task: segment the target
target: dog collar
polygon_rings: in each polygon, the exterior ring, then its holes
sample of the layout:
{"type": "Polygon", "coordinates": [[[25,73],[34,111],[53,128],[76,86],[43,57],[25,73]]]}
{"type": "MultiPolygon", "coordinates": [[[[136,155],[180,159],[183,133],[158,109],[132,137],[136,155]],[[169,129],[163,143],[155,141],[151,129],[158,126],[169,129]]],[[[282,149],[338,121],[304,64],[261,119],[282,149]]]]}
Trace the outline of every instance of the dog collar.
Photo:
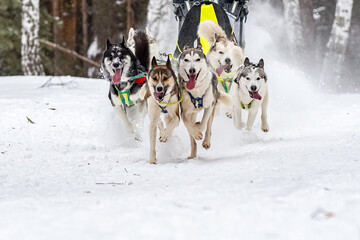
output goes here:
{"type": "Polygon", "coordinates": [[[253,101],[254,103],[254,98],[249,104],[245,104],[242,102],[240,102],[242,109],[247,110],[249,110],[252,106],[253,101]]]}
{"type": "Polygon", "coordinates": [[[205,94],[201,97],[199,97],[195,98],[189,91],[188,93],[191,99],[192,104],[193,102],[194,107],[198,109],[199,108],[203,107],[203,99],[205,94]]]}

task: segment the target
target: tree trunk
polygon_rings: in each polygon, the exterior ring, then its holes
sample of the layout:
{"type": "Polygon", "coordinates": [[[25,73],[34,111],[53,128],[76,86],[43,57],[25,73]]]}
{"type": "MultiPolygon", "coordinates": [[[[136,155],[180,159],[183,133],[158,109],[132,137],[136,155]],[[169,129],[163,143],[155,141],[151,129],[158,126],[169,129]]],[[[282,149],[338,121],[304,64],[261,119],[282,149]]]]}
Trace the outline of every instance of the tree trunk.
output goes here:
{"type": "Polygon", "coordinates": [[[303,33],[304,33],[302,25],[300,5],[299,0],[283,0],[284,6],[284,12],[286,28],[288,35],[288,42],[289,42],[292,55],[302,63],[302,61],[305,57],[305,44],[304,37],[303,33]]]}
{"type": "MultiPolygon", "coordinates": [[[[60,19],[60,9],[59,0],[53,0],[52,3],[52,13],[54,18],[53,27],[53,41],[55,44],[59,44],[59,28],[58,24],[60,19]]],[[[53,75],[55,76],[59,75],[58,69],[59,63],[59,53],[57,49],[54,49],[53,69],[53,75]]]]}
{"type": "Polygon", "coordinates": [[[39,0],[23,0],[22,5],[22,47],[21,51],[22,57],[22,67],[24,75],[44,75],[44,72],[40,57],[40,49],[39,38],[38,38],[40,14],[39,9],[39,0]]]}
{"type": "Polygon", "coordinates": [[[335,15],[335,20],[334,20],[329,40],[327,44],[327,50],[324,61],[321,77],[321,83],[325,83],[337,88],[341,85],[341,77],[342,67],[345,59],[345,55],[347,48],[349,35],[349,31],[351,22],[351,17],[353,4],[353,0],[337,0],[335,15]]]}
{"type": "Polygon", "coordinates": [[[127,17],[127,32],[129,32],[130,28],[134,26],[134,12],[132,6],[132,0],[127,0],[127,13],[126,11],[127,17]]]}
{"type": "MultiPolygon", "coordinates": [[[[81,3],[82,22],[82,55],[86,56],[87,55],[88,45],[89,45],[88,40],[89,39],[88,32],[88,13],[87,0],[82,0],[81,3]]],[[[85,63],[84,67],[84,71],[87,76],[87,66],[85,63]]]]}

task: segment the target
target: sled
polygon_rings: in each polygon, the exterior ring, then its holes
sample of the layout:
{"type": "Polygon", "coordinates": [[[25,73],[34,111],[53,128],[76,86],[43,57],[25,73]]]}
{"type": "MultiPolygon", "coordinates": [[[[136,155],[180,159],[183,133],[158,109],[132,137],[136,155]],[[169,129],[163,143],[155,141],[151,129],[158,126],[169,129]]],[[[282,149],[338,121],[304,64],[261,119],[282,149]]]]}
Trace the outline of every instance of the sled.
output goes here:
{"type": "Polygon", "coordinates": [[[207,20],[211,20],[219,24],[224,30],[228,37],[234,35],[235,39],[239,45],[243,48],[245,47],[244,30],[244,22],[246,22],[248,12],[247,4],[248,0],[219,0],[219,4],[213,1],[205,0],[173,0],[174,13],[178,22],[178,37],[176,49],[174,53],[174,57],[178,57],[186,45],[192,45],[196,46],[198,40],[203,46],[204,53],[206,54],[210,47],[206,40],[202,38],[198,39],[197,32],[198,25],[203,21],[207,20]]]}

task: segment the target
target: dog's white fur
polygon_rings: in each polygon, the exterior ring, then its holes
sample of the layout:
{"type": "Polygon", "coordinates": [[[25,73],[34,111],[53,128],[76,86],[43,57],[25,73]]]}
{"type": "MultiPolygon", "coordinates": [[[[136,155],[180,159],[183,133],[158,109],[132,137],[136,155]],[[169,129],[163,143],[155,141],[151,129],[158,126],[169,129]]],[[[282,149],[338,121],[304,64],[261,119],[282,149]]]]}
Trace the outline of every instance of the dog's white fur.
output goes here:
{"type": "MultiPolygon", "coordinates": [[[[210,49],[206,56],[208,60],[212,67],[216,70],[228,64],[229,66],[227,72],[223,71],[219,75],[217,71],[218,77],[228,74],[233,74],[226,77],[230,83],[231,87],[233,84],[233,79],[235,79],[237,70],[241,67],[244,61],[244,52],[242,48],[236,43],[234,38],[230,39],[227,37],[225,31],[216,23],[210,20],[207,20],[200,23],[198,30],[198,36],[203,37],[207,40],[210,46],[210,49]]],[[[230,118],[232,115],[232,107],[227,107],[227,114],[230,118]]],[[[219,80],[218,85],[218,89],[223,92],[225,91],[219,80]]]]}
{"type": "MultiPolygon", "coordinates": [[[[245,127],[246,130],[251,130],[257,115],[260,106],[262,111],[261,119],[262,123],[260,128],[265,132],[269,132],[269,126],[267,120],[267,108],[269,99],[268,88],[266,79],[266,75],[264,71],[264,64],[261,59],[257,66],[253,65],[248,65],[246,64],[242,67],[239,70],[234,84],[230,91],[230,94],[233,100],[234,122],[235,127],[239,130],[243,129],[245,127]],[[242,120],[242,111],[241,102],[245,104],[252,102],[251,108],[249,110],[248,119],[246,125],[242,120]],[[258,93],[262,98],[261,100],[251,98],[249,91],[252,86],[256,86],[258,93]]],[[[246,59],[245,62],[246,63],[248,59],[246,59]]]]}
{"type": "Polygon", "coordinates": [[[197,49],[187,49],[185,48],[179,59],[178,73],[181,80],[181,88],[191,93],[194,98],[203,97],[203,108],[195,108],[188,93],[184,93],[183,101],[180,103],[181,111],[181,116],[190,136],[191,146],[191,155],[187,158],[191,159],[197,156],[197,147],[196,140],[203,140],[203,132],[206,128],[205,136],[202,145],[205,149],[209,149],[211,145],[210,141],[211,139],[211,131],[214,114],[214,108],[217,101],[221,102],[228,105],[232,104],[230,96],[224,93],[220,94],[217,90],[216,81],[216,77],[212,71],[210,66],[204,54],[202,54],[202,49],[198,47],[197,49]],[[195,87],[190,90],[186,88],[186,84],[189,80],[189,73],[191,68],[194,69],[197,76],[195,87]],[[196,123],[197,114],[204,109],[204,113],[201,121],[196,123]]]}
{"type": "Polygon", "coordinates": [[[177,103],[179,99],[179,89],[177,83],[175,74],[170,77],[165,73],[169,72],[173,73],[171,63],[169,58],[165,66],[157,65],[155,57],[152,62],[152,68],[149,72],[149,76],[147,84],[142,87],[141,92],[141,99],[147,99],[149,119],[150,121],[149,129],[150,145],[150,153],[149,162],[152,164],[156,164],[156,146],[157,126],[160,131],[160,136],[159,141],[165,143],[171,136],[173,129],[178,126],[180,121],[179,110],[179,103],[177,103]],[[156,88],[160,86],[167,89],[164,97],[161,101],[156,99],[153,93],[157,92],[156,88]],[[160,107],[166,107],[167,112],[164,117],[165,123],[165,129],[161,117],[162,111],[160,107]],[[174,104],[165,104],[162,102],[169,103],[176,103],[174,104]]]}

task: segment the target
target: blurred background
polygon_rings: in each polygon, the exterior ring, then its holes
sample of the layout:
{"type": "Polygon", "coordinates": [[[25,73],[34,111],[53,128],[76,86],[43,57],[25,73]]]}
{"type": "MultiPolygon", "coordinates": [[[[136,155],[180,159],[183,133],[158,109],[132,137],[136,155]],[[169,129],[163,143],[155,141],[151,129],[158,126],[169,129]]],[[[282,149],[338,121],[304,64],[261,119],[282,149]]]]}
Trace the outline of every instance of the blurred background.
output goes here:
{"type": "MultiPolygon", "coordinates": [[[[107,38],[114,42],[120,42],[123,35],[127,35],[129,28],[144,29],[147,25],[159,42],[161,52],[171,53],[175,48],[177,33],[177,26],[171,0],[32,0],[1,0],[0,11],[0,76],[21,75],[66,75],[97,78],[101,77],[100,65],[107,38]],[[24,66],[30,64],[37,65],[29,68],[24,66]]],[[[253,28],[259,25],[268,30],[273,43],[266,51],[270,50],[285,62],[295,66],[303,72],[306,77],[311,78],[320,86],[329,83],[339,91],[352,92],[358,90],[360,71],[360,43],[360,0],[253,0],[248,3],[250,12],[248,18],[253,28]]],[[[251,34],[252,29],[246,24],[246,40],[247,44],[258,41],[257,36],[251,34]]]]}

